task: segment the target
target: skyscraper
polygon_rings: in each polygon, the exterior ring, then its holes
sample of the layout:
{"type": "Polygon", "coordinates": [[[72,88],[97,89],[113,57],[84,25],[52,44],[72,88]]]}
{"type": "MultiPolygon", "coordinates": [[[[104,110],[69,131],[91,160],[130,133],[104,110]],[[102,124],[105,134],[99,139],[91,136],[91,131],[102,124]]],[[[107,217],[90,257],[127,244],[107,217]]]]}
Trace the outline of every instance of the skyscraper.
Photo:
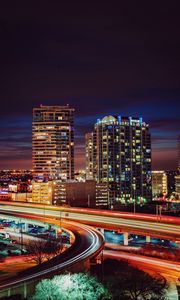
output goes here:
{"type": "Polygon", "coordinates": [[[69,180],[74,178],[74,109],[69,107],[68,105],[64,106],[41,106],[33,109],[32,143],[33,153],[33,165],[34,177],[36,178],[57,179],[63,181],[69,180]]]}
{"type": "Polygon", "coordinates": [[[149,126],[143,122],[141,118],[124,117],[116,116],[105,116],[102,120],[98,120],[94,127],[93,138],[93,177],[100,183],[106,182],[109,187],[109,207],[113,207],[120,203],[125,203],[134,201],[139,202],[151,199],[152,195],[151,186],[151,139],[149,131],[149,126]]]}
{"type": "Polygon", "coordinates": [[[85,135],[86,145],[86,179],[93,179],[93,133],[88,133],[85,135]]]}

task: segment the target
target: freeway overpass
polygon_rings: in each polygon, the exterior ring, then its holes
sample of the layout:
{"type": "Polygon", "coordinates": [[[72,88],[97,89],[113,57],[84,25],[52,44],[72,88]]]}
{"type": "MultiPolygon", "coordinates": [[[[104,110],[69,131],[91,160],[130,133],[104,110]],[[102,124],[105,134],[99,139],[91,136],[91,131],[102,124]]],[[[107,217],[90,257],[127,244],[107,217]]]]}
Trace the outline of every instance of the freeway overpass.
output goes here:
{"type": "Polygon", "coordinates": [[[116,229],[120,232],[124,233],[124,244],[127,245],[128,243],[128,232],[146,236],[148,241],[150,241],[150,237],[156,237],[169,240],[180,242],[180,218],[173,217],[169,216],[162,216],[160,220],[156,215],[140,214],[127,213],[123,212],[89,209],[75,208],[71,208],[51,206],[45,206],[37,204],[21,203],[13,202],[9,203],[5,202],[0,202],[0,212],[21,212],[26,213],[31,215],[35,214],[43,216],[47,216],[57,218],[61,217],[65,219],[77,221],[86,224],[92,225],[98,228],[112,229],[112,230],[116,229]]]}
{"type": "MultiPolygon", "coordinates": [[[[90,224],[96,227],[111,229],[117,229],[120,231],[124,232],[125,240],[129,240],[127,234],[129,232],[149,236],[155,236],[172,240],[180,241],[180,221],[178,218],[170,217],[162,217],[160,221],[156,216],[152,215],[125,213],[109,211],[75,208],[56,207],[52,206],[46,206],[22,203],[14,203],[0,202],[0,213],[6,213],[14,215],[19,215],[20,218],[24,217],[44,221],[55,222],[59,225],[59,218],[63,218],[64,222],[78,221],[80,224],[71,225],[71,230],[77,226],[78,228],[76,234],[80,233],[84,230],[87,231],[88,226],[83,224],[90,224]]],[[[96,241],[94,245],[90,247],[91,253],[81,256],[75,256],[73,252],[70,254],[71,258],[66,258],[62,263],[58,265],[58,268],[68,267],[68,264],[71,265],[75,264],[74,257],[78,261],[91,257],[102,249],[103,245],[103,240],[99,238],[95,238],[90,237],[88,232],[88,239],[92,240],[96,241]],[[97,241],[101,242],[97,245],[97,241]]],[[[0,288],[7,289],[12,285],[24,284],[24,278],[19,282],[14,282],[10,283],[10,286],[6,285],[1,285],[0,288]]],[[[41,273],[36,274],[35,277],[42,277],[47,275],[47,271],[45,270],[41,273]]],[[[35,274],[31,274],[32,277],[26,279],[25,283],[33,279],[35,274]]],[[[49,270],[51,273],[58,269],[56,265],[53,269],[49,270]]],[[[82,237],[80,244],[84,244],[84,236],[79,235],[82,237]]],[[[26,292],[27,286],[25,290],[26,292]]]]}
{"type": "MultiPolygon", "coordinates": [[[[51,260],[44,263],[39,267],[37,266],[27,271],[27,274],[21,274],[14,278],[5,281],[0,283],[0,298],[2,297],[9,296],[14,294],[22,294],[26,298],[29,292],[32,293],[32,287],[34,287],[40,279],[48,277],[57,274],[62,271],[74,267],[78,270],[82,271],[85,267],[89,267],[88,263],[90,259],[99,254],[104,246],[104,238],[100,232],[92,228],[87,225],[82,224],[72,221],[62,222],[62,227],[71,232],[75,238],[72,246],[65,251],[61,254],[51,260]]],[[[24,222],[30,223],[35,222],[40,225],[48,224],[58,227],[60,224],[59,220],[52,218],[46,218],[40,216],[34,215],[31,218],[30,214],[24,213],[15,213],[8,210],[9,218],[13,218],[18,219],[24,222]]],[[[5,215],[6,219],[8,215],[5,215]]]]}

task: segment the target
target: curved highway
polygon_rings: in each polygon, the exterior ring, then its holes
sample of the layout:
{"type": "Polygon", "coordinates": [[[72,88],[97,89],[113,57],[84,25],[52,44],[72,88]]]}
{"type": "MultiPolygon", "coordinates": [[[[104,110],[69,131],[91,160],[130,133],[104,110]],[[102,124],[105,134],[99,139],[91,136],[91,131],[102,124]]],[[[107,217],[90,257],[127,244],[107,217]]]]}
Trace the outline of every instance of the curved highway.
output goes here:
{"type": "MultiPolygon", "coordinates": [[[[20,285],[25,282],[33,281],[39,278],[43,278],[51,273],[64,270],[77,263],[81,263],[81,262],[93,257],[101,251],[104,245],[104,238],[100,232],[86,225],[82,225],[78,223],[74,222],[66,222],[62,223],[63,227],[64,227],[70,231],[72,231],[75,236],[75,241],[73,245],[67,250],[58,257],[53,259],[54,263],[52,267],[52,261],[44,263],[41,268],[35,267],[28,271],[28,275],[23,274],[19,276],[14,279],[12,279],[8,282],[0,284],[0,289],[7,289],[12,286],[16,286],[20,285]]],[[[34,216],[34,218],[38,220],[45,221],[52,224],[59,225],[59,220],[51,219],[53,218],[44,219],[44,217],[34,216]]],[[[9,210],[9,215],[17,216],[21,218],[32,218],[25,213],[16,213],[11,209],[11,213],[9,210]]]]}
{"type": "Polygon", "coordinates": [[[170,217],[166,216],[161,218],[161,222],[157,222],[157,218],[153,215],[141,214],[124,213],[111,211],[86,209],[76,208],[77,209],[64,208],[66,207],[61,208],[52,206],[47,206],[44,210],[44,206],[38,205],[15,203],[11,202],[11,205],[7,205],[7,202],[0,202],[0,212],[6,211],[7,212],[12,210],[15,212],[21,211],[25,213],[33,214],[44,215],[52,217],[59,218],[60,212],[61,209],[61,217],[67,219],[77,221],[82,223],[87,224],[93,225],[97,227],[101,227],[113,229],[118,229],[124,231],[126,230],[132,233],[134,233],[154,236],[173,240],[180,241],[180,218],[170,217]]]}

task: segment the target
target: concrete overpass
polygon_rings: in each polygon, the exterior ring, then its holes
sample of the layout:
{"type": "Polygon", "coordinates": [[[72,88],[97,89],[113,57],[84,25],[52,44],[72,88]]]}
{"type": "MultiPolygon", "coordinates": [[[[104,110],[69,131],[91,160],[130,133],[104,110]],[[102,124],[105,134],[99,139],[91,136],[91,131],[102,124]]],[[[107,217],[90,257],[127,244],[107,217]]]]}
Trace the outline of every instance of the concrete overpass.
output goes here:
{"type": "Polygon", "coordinates": [[[84,224],[88,224],[96,227],[97,228],[101,228],[101,232],[103,233],[103,229],[118,230],[119,234],[121,231],[124,235],[124,245],[128,245],[128,233],[134,233],[138,235],[142,235],[146,236],[146,241],[150,242],[151,237],[155,237],[169,240],[173,241],[180,242],[180,218],[173,217],[169,216],[162,216],[161,219],[158,216],[145,214],[137,214],[111,211],[90,209],[74,208],[59,207],[51,206],[47,206],[25,203],[17,203],[11,202],[10,205],[5,202],[0,202],[0,212],[6,212],[10,211],[17,212],[23,212],[31,215],[35,214],[43,216],[47,216],[57,218],[61,217],[65,219],[77,221],[84,224]]]}
{"type": "MultiPolygon", "coordinates": [[[[0,284],[0,298],[2,297],[9,296],[15,294],[22,294],[26,298],[30,292],[31,295],[32,290],[39,280],[45,277],[50,277],[64,270],[72,270],[73,267],[77,271],[81,271],[89,267],[89,260],[100,253],[104,246],[104,238],[100,232],[86,225],[83,225],[76,222],[70,221],[72,222],[62,222],[62,227],[71,232],[75,236],[74,242],[70,248],[58,256],[52,259],[51,261],[43,263],[40,268],[38,266],[28,270],[27,274],[20,274],[15,278],[11,278],[10,280],[0,284]]],[[[39,216],[32,215],[32,217],[26,213],[22,213],[7,212],[10,214],[9,218],[12,219],[20,220],[26,223],[32,223],[36,222],[36,224],[44,226],[44,221],[48,226],[48,223],[58,228],[60,221],[53,218],[46,218],[39,216]]],[[[4,215],[4,218],[8,218],[8,215],[4,215]]]]}

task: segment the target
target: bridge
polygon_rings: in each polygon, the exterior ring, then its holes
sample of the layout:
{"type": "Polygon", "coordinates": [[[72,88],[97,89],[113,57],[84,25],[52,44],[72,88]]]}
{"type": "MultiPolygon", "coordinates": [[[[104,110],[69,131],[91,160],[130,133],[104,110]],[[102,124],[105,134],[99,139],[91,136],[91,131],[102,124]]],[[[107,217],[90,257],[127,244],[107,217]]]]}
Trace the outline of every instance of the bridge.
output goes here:
{"type": "MultiPolygon", "coordinates": [[[[57,257],[53,259],[53,264],[49,262],[45,263],[39,268],[33,268],[32,272],[27,272],[28,275],[19,275],[18,278],[13,278],[1,284],[0,285],[0,298],[2,297],[9,296],[15,293],[18,294],[22,294],[25,298],[39,280],[45,277],[49,277],[60,272],[64,270],[72,270],[72,266],[77,271],[82,271],[86,268],[89,268],[89,260],[100,253],[104,246],[104,238],[100,232],[86,225],[83,225],[76,222],[70,221],[72,222],[67,222],[62,222],[62,227],[69,231],[74,237],[74,241],[72,245],[69,249],[65,251],[57,257]]],[[[12,213],[8,212],[9,215],[3,215],[2,213],[3,218],[8,219],[8,218],[18,220],[18,219],[27,224],[35,222],[37,224],[42,226],[46,226],[48,224],[58,227],[60,221],[52,218],[46,218],[39,216],[31,216],[24,213],[12,213]]]]}
{"type": "MultiPolygon", "coordinates": [[[[39,205],[22,203],[16,203],[12,202],[7,204],[7,202],[0,202],[0,213],[6,213],[14,215],[16,214],[20,217],[30,218],[30,219],[34,218],[41,221],[49,218],[49,222],[59,222],[59,218],[62,218],[67,223],[71,224],[69,230],[76,228],[74,234],[76,235],[84,230],[86,231],[85,236],[80,235],[84,244],[84,238],[87,234],[92,243],[92,237],[90,238],[88,230],[90,230],[88,224],[100,229],[102,233],[104,229],[118,230],[118,232],[122,232],[124,236],[124,245],[128,245],[128,233],[134,233],[146,236],[146,241],[150,241],[150,237],[158,237],[164,239],[168,239],[180,243],[180,220],[179,218],[163,216],[160,218],[154,215],[138,214],[110,211],[90,209],[60,207],[39,205]],[[75,222],[77,223],[70,223],[75,222]]],[[[91,247],[91,251],[88,255],[80,257],[83,255],[79,253],[78,262],[80,258],[86,259],[101,251],[104,242],[101,236],[96,236],[95,240],[96,247],[91,247]]],[[[74,258],[76,257],[72,251],[70,261],[63,261],[62,267],[66,267],[75,263],[74,258]]],[[[2,285],[0,288],[7,289],[15,284],[14,282],[8,286],[2,285]]],[[[46,273],[40,273],[36,276],[42,277],[48,274],[46,273]]],[[[31,281],[32,277],[26,279],[26,282],[31,281]]],[[[50,273],[54,272],[56,270],[51,268],[50,273]]],[[[95,229],[95,235],[99,234],[95,229]]],[[[23,285],[25,281],[21,278],[23,285]]],[[[20,281],[15,283],[20,285],[20,281]]],[[[60,264],[57,268],[61,269],[60,264]]]]}
{"type": "Polygon", "coordinates": [[[121,231],[124,235],[124,245],[128,245],[128,233],[134,233],[138,235],[142,235],[146,236],[146,241],[150,242],[151,237],[155,237],[172,241],[180,242],[180,218],[168,216],[160,216],[145,214],[129,213],[113,211],[101,210],[90,209],[76,208],[71,208],[50,206],[46,206],[26,203],[16,203],[12,202],[8,205],[7,202],[0,202],[0,212],[18,212],[20,211],[31,215],[36,215],[47,216],[57,218],[61,217],[67,220],[71,220],[85,224],[92,225],[97,228],[101,228],[103,234],[103,229],[118,230],[119,234],[121,231]]]}

